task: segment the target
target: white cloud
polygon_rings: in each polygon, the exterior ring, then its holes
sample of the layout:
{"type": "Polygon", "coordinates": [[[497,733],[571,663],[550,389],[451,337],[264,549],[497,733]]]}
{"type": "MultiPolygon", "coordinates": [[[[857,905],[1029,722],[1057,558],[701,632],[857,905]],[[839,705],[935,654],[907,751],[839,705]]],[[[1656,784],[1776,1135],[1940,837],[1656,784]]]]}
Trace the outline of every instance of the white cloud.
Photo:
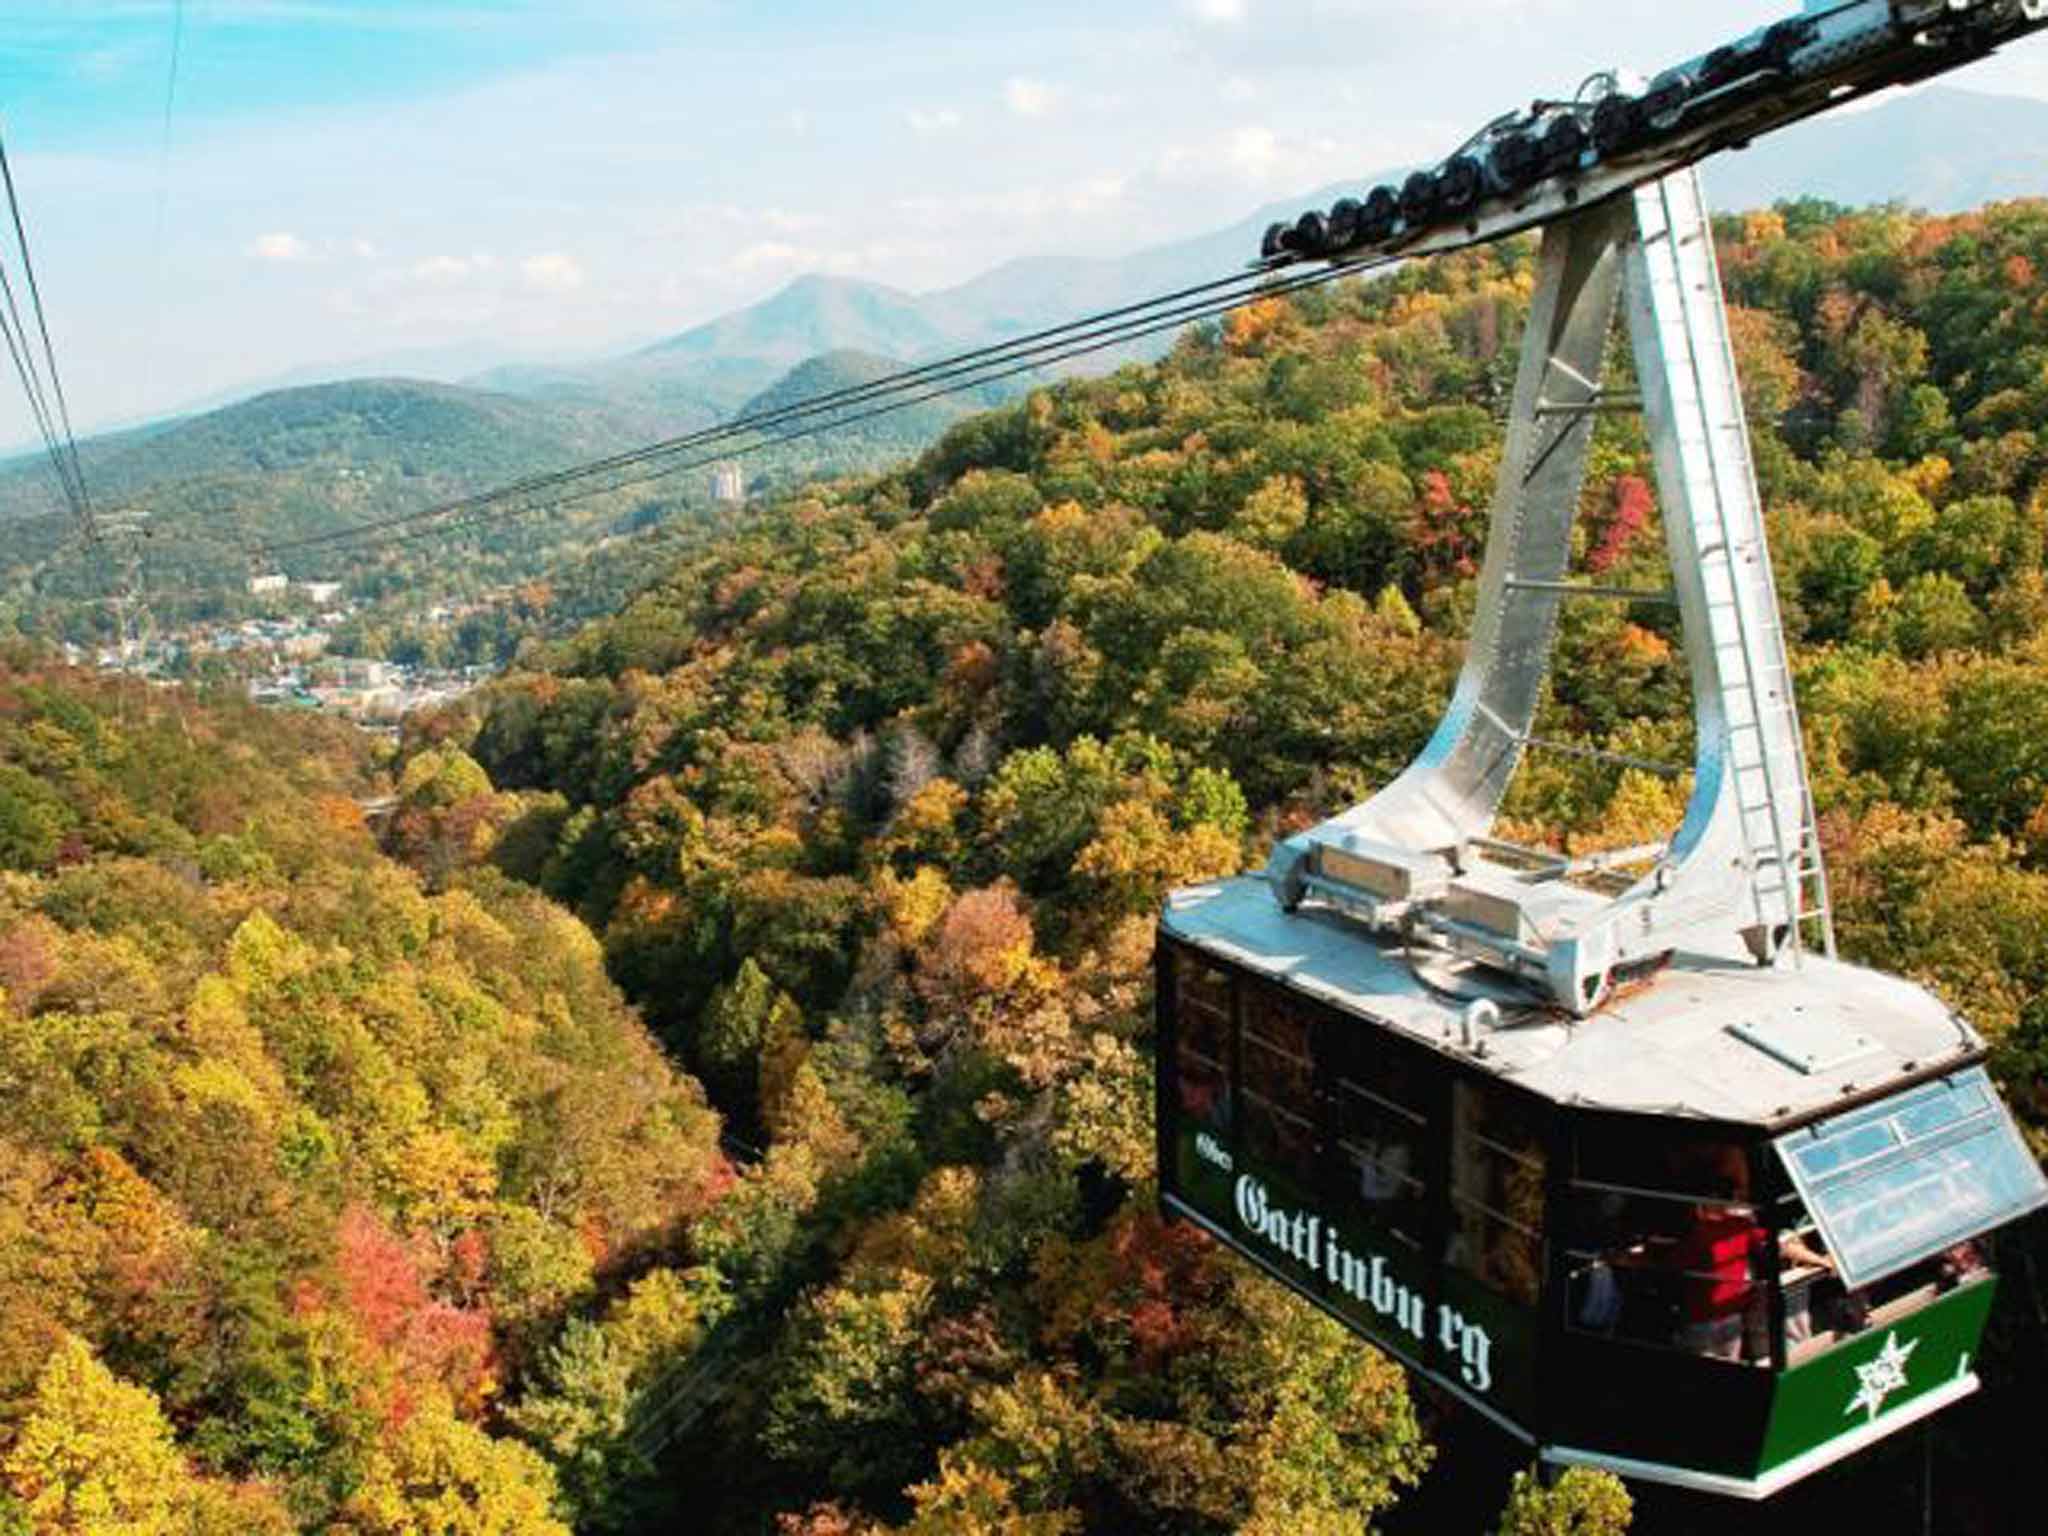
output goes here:
{"type": "Polygon", "coordinates": [[[762,241],[743,247],[730,258],[728,265],[733,272],[745,274],[779,270],[792,270],[810,264],[812,253],[802,247],[784,241],[762,241]]]}
{"type": "Polygon", "coordinates": [[[1254,125],[1237,129],[1231,134],[1226,150],[1226,160],[1236,170],[1250,178],[1263,179],[1274,171],[1281,161],[1281,151],[1277,135],[1268,127],[1254,125]]]}
{"type": "Polygon", "coordinates": [[[1091,213],[1122,199],[1128,186],[1128,178],[1117,175],[1099,175],[1084,179],[1070,188],[1066,199],[1069,210],[1077,214],[1091,213]]]}
{"type": "Polygon", "coordinates": [[[1225,102],[1241,104],[1254,100],[1260,95],[1260,89],[1257,83],[1243,76],[1234,75],[1224,80],[1220,93],[1225,102]]]}
{"type": "Polygon", "coordinates": [[[282,231],[259,235],[248,248],[248,253],[259,260],[282,263],[302,262],[311,259],[313,252],[311,245],[294,233],[282,231]]]}
{"type": "Polygon", "coordinates": [[[468,278],[477,268],[477,263],[469,258],[444,254],[431,257],[416,263],[411,270],[412,276],[424,282],[456,282],[468,278]]]}
{"type": "Polygon", "coordinates": [[[566,293],[582,287],[586,279],[584,269],[571,257],[559,251],[534,255],[522,261],[520,269],[525,282],[531,287],[545,292],[566,293]]]}
{"type": "Polygon", "coordinates": [[[911,128],[919,135],[929,137],[946,133],[959,128],[963,120],[959,112],[949,107],[926,111],[913,108],[906,111],[905,118],[911,128]]]}
{"type": "Polygon", "coordinates": [[[1245,19],[1247,12],[1246,0],[1188,0],[1187,9],[1200,21],[1213,24],[1225,24],[1238,22],[1245,19]]]}
{"type": "Polygon", "coordinates": [[[742,222],[760,224],[780,234],[797,234],[818,229],[826,221],[815,215],[803,214],[772,206],[756,210],[743,210],[741,216],[742,222]]]}
{"type": "Polygon", "coordinates": [[[1041,117],[1050,112],[1057,102],[1059,94],[1055,88],[1043,81],[1020,76],[1010,78],[1004,85],[1004,98],[1011,111],[1024,117],[1041,117]]]}
{"type": "Polygon", "coordinates": [[[358,237],[352,241],[352,250],[359,259],[366,261],[374,261],[378,254],[378,249],[375,243],[367,238],[358,237]]]}
{"type": "Polygon", "coordinates": [[[891,241],[883,240],[844,246],[793,243],[789,241],[767,240],[742,247],[725,262],[725,272],[745,279],[784,274],[818,273],[837,274],[889,272],[903,261],[906,249],[891,241]]]}

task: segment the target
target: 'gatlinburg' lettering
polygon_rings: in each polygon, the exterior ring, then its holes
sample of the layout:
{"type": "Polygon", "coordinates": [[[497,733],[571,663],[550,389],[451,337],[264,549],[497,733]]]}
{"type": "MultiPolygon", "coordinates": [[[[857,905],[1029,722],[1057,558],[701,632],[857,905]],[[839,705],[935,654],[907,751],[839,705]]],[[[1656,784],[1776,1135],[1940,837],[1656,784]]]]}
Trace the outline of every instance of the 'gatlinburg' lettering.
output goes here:
{"type": "MultiPolygon", "coordinates": [[[[1287,1211],[1273,1204],[1264,1183],[1245,1173],[1235,1183],[1235,1211],[1241,1225],[1300,1266],[1323,1275],[1332,1284],[1422,1344],[1427,1340],[1425,1299],[1396,1278],[1382,1255],[1352,1248],[1317,1214],[1287,1211]]],[[[1448,1357],[1459,1362],[1461,1377],[1474,1389],[1484,1393],[1491,1388],[1491,1338],[1484,1328],[1470,1322],[1446,1303],[1437,1307],[1437,1342],[1448,1357]]]]}

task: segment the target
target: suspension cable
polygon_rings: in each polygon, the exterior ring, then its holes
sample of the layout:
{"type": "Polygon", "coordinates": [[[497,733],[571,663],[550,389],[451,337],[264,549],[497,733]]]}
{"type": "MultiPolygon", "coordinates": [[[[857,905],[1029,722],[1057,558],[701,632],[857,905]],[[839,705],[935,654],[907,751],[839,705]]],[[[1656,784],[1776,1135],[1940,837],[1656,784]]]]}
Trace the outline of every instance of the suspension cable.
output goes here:
{"type": "MultiPolygon", "coordinates": [[[[5,146],[4,132],[0,132],[0,184],[4,184],[14,232],[42,345],[51,390],[57,406],[55,420],[60,426],[73,489],[77,498],[76,510],[89,540],[97,540],[90,498],[85,484],[74,435],[26,231],[25,222],[5,146]]],[[[21,340],[25,348],[29,339],[22,326],[21,340]]],[[[20,327],[19,311],[15,311],[16,325],[20,327]]],[[[13,308],[11,288],[7,303],[13,308]]]]}
{"type": "Polygon", "coordinates": [[[1269,273],[1241,272],[1014,338],[895,372],[862,384],[843,387],[784,406],[749,414],[613,456],[523,479],[499,488],[348,528],[267,545],[272,554],[343,540],[364,532],[437,518],[510,496],[636,465],[710,443],[740,437],[761,428],[830,411],[1030,357],[1056,362],[1045,356],[1075,341],[1102,336],[1172,314],[1191,315],[1204,310],[1222,289],[1254,297],[1272,285],[1269,273]],[[1162,308],[1199,295],[1211,295],[1201,303],[1170,310],[1162,308]]]}
{"type": "Polygon", "coordinates": [[[548,498],[546,505],[557,506],[626,488],[765,447],[845,427],[1205,319],[1250,303],[1349,275],[1375,263],[1328,269],[1275,281],[1270,272],[1239,273],[982,348],[764,412],[759,412],[610,458],[513,483],[502,488],[374,522],[262,546],[272,555],[301,549],[350,543],[420,523],[446,528],[445,520],[485,512],[502,503],[656,463],[654,471],[548,498]],[[827,418],[797,430],[780,431],[748,445],[732,440],[817,417],[827,418]],[[709,457],[668,463],[675,455],[716,443],[725,445],[709,457]],[[835,414],[858,404],[869,407],[849,416],[835,414]],[[1180,304],[1174,301],[1206,294],[1199,302],[1180,304]]]}
{"type": "MultiPolygon", "coordinates": [[[[798,439],[816,436],[1060,362],[1196,323],[1274,297],[1325,284],[1392,261],[1385,259],[1348,267],[1325,268],[1277,281],[1268,280],[1255,292],[1228,297],[1114,328],[1116,334],[1079,340],[1052,355],[959,380],[873,406],[852,416],[792,428],[749,444],[728,447],[704,457],[663,464],[625,480],[574,489],[492,514],[492,508],[523,495],[512,487],[503,494],[481,498],[461,516],[384,538],[386,544],[410,543],[435,536],[465,532],[536,511],[554,509],[594,497],[634,488],[666,477],[798,439]]],[[[330,545],[355,542],[388,533],[385,524],[341,531],[325,540],[330,545]]]]}
{"type": "Polygon", "coordinates": [[[0,334],[4,339],[39,436],[49,460],[65,505],[75,520],[82,523],[81,506],[60,442],[31,344],[17,306],[4,258],[0,260],[0,306],[0,334]]]}

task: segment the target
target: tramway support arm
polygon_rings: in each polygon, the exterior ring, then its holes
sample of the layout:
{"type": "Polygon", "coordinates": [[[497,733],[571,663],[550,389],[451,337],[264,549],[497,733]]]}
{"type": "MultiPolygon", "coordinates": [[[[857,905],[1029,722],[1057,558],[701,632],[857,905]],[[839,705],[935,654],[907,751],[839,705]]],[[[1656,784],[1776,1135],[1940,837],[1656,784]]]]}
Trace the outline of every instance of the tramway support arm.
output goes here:
{"type": "Polygon", "coordinates": [[[1496,492],[1467,657],[1453,701],[1424,751],[1400,777],[1372,800],[1278,847],[1268,870],[1289,905],[1298,903],[1321,874],[1358,876],[1392,905],[1442,894],[1459,871],[1465,844],[1488,833],[1525,748],[1549,670],[1576,509],[1597,410],[1602,403],[1601,376],[1623,281],[1623,242],[1631,227],[1627,201],[1617,199],[1551,225],[1545,233],[1496,492]]]}
{"type": "Polygon", "coordinates": [[[1807,924],[1831,947],[1825,887],[1790,676],[1707,212],[1690,167],[1556,222],[1547,229],[1494,505],[1472,636],[1457,691],[1441,724],[1416,762],[1373,799],[1277,847],[1267,872],[1283,907],[1314,899],[1382,929],[1419,929],[1450,953],[1511,973],[1575,1014],[1595,1009],[1626,970],[1685,947],[1770,961],[1801,948],[1807,924]],[[1693,793],[1681,827],[1667,846],[1637,853],[1649,871],[1617,897],[1566,859],[1496,842],[1490,833],[1509,782],[1526,750],[1544,744],[1531,734],[1554,651],[1559,604],[1570,595],[1611,599],[1611,590],[1565,580],[1594,416],[1608,404],[1601,371],[1619,297],[1623,292],[1663,507],[1663,516],[1694,692],[1697,741],[1693,793]]]}

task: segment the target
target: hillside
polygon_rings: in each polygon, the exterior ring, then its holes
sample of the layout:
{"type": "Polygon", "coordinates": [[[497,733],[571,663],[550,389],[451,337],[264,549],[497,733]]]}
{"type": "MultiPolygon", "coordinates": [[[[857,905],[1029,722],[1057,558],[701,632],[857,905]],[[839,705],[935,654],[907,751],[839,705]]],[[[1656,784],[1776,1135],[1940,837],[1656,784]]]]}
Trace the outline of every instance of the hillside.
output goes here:
{"type": "MultiPolygon", "coordinates": [[[[992,1529],[1488,1529],[1507,1492],[1438,1417],[1439,1468],[1402,1379],[1203,1240],[1152,1215],[1150,927],[1164,889],[1259,863],[1273,839],[1383,784],[1425,741],[1453,679],[1500,450],[1500,412],[1527,303],[1531,246],[1515,243],[1251,309],[1150,366],[1055,388],[957,426],[913,465],[785,502],[663,574],[636,600],[419,732],[466,745],[500,786],[561,795],[560,817],[520,864],[602,934],[611,972],[767,1159],[741,1182],[818,1245],[790,1304],[749,1274],[777,1343],[663,1473],[716,1524],[812,1533],[992,1529]]],[[[1722,221],[1719,237],[1847,952],[1924,980],[1969,1012],[2038,1150],[2048,1142],[2048,203],[1938,219],[1804,205],[1722,221]]],[[[1684,660],[1664,609],[1586,604],[1569,609],[1542,737],[1638,758],[1690,760],[1684,660]]],[[[2048,1237],[2023,1232],[1981,1399],[1936,1444],[1952,1530],[1974,1536],[2026,1527],[2011,1480],[2048,1357],[2031,1315],[2048,1237]]],[[[1582,852],[1669,834],[1687,788],[1586,756],[1538,756],[1509,799],[1507,835],[1582,852]]],[[[1630,589],[1668,582],[1640,423],[1602,417],[1582,510],[1582,565],[1630,589]]],[[[1917,1457],[1876,1458],[1786,1498],[1786,1519],[1881,1519],[1919,1496],[1917,1457]]],[[[1664,1509],[1646,1530],[1720,1530],[1664,1509]]]]}
{"type": "MultiPolygon", "coordinates": [[[[102,511],[147,510],[150,536],[141,547],[143,583],[159,626],[242,616],[258,610],[243,591],[268,543],[386,519],[539,472],[568,467],[642,443],[647,422],[604,403],[535,401],[472,389],[404,380],[370,380],[286,390],[181,421],[81,444],[87,480],[102,511]]],[[[545,575],[567,590],[594,588],[610,604],[631,588],[632,575],[591,552],[610,536],[639,532],[706,508],[709,486],[694,474],[653,486],[585,499],[548,515],[503,519],[465,534],[305,550],[280,561],[294,579],[340,579],[353,600],[378,604],[374,627],[410,622],[438,604],[464,605],[545,575]]],[[[0,629],[93,644],[110,634],[109,566],[83,556],[45,464],[38,459],[0,468],[0,511],[8,536],[0,548],[0,629]]]]}
{"type": "MultiPolygon", "coordinates": [[[[598,413],[549,410],[510,396],[413,380],[369,379],[275,391],[194,417],[81,444],[87,481],[104,503],[120,504],[148,489],[198,480],[232,480],[245,492],[260,482],[298,481],[326,496],[356,502],[448,493],[525,473],[543,464],[612,451],[628,440],[598,413]]],[[[47,515],[54,510],[46,472],[39,462],[19,462],[0,471],[0,521],[47,515]]]]}
{"type": "MultiPolygon", "coordinates": [[[[828,429],[833,433],[817,450],[841,453],[850,467],[872,467],[879,456],[904,457],[938,437],[945,427],[967,415],[1020,394],[1028,385],[1028,375],[933,399],[868,420],[853,420],[882,402],[858,400],[842,408],[794,417],[773,431],[828,429]]],[[[785,411],[843,390],[856,389],[896,375],[907,365],[893,358],[851,349],[837,349],[807,359],[741,407],[737,415],[748,416],[785,411]]]]}
{"type": "MultiPolygon", "coordinates": [[[[281,391],[188,419],[80,444],[87,482],[101,510],[148,512],[147,574],[166,614],[234,602],[264,542],[317,533],[404,512],[528,474],[613,452],[638,440],[599,409],[554,406],[457,387],[402,380],[366,380],[281,391]]],[[[29,626],[56,624],[81,638],[105,618],[106,572],[82,557],[45,463],[24,460],[0,471],[0,520],[9,532],[0,556],[0,611],[12,606],[29,626]]],[[[295,576],[346,575],[360,588],[367,580],[359,553],[294,565],[295,576]]]]}
{"type": "MultiPolygon", "coordinates": [[[[574,1445],[576,1415],[604,1409],[565,1362],[599,1349],[615,1394],[648,1386],[701,1338],[720,1300],[684,1259],[689,1233],[728,1177],[700,1089],[670,1068],[605,976],[592,938],[557,908],[477,864],[473,852],[528,812],[456,753],[415,756],[400,784],[391,841],[410,864],[380,855],[354,797],[384,787],[358,736],[318,720],[97,681],[0,651],[0,1529],[25,1532],[356,1533],[465,1529],[559,1536],[557,1475],[541,1448],[574,1445]]],[[[584,1465],[611,1466],[626,1450],[586,1435],[584,1465]]]]}

